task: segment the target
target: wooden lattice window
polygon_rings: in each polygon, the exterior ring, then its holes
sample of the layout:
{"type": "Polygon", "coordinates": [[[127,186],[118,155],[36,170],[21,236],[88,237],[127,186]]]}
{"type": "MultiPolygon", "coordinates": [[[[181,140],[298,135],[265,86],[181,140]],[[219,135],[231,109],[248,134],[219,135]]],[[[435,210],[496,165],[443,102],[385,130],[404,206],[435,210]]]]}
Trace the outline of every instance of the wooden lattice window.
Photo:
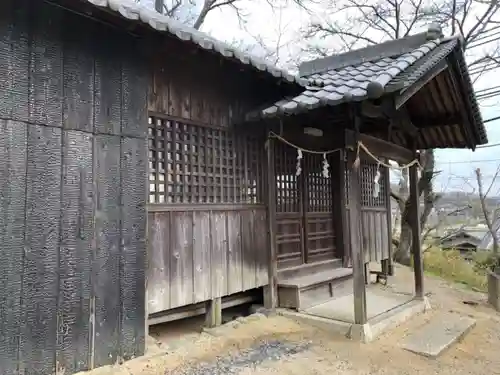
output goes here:
{"type": "Polygon", "coordinates": [[[348,168],[348,164],[346,158],[344,158],[344,182],[345,196],[345,200],[346,204],[348,204],[350,195],[350,171],[348,168]]]}
{"type": "Polygon", "coordinates": [[[275,172],[277,185],[276,192],[276,206],[277,212],[285,213],[296,212],[300,212],[301,198],[300,200],[299,191],[298,176],[296,176],[296,171],[297,155],[296,150],[280,142],[275,142],[275,172]]]}
{"type": "MultiPolygon", "coordinates": [[[[333,204],[332,189],[332,183],[331,178],[325,178],[323,174],[323,156],[319,155],[307,155],[304,159],[304,166],[306,181],[306,189],[308,197],[308,206],[307,208],[308,212],[331,212],[333,204]]],[[[331,160],[328,161],[331,165],[331,160]]]]}
{"type": "Polygon", "coordinates": [[[263,187],[262,174],[263,150],[255,136],[241,134],[227,129],[217,129],[159,117],[149,117],[149,203],[205,204],[210,203],[263,203],[263,187]]]}
{"type": "MultiPolygon", "coordinates": [[[[374,196],[374,182],[377,170],[377,165],[372,163],[365,162],[361,162],[359,173],[360,175],[361,203],[363,207],[371,207],[375,208],[380,207],[386,207],[387,203],[387,181],[385,177],[388,172],[387,168],[381,166],[380,171],[381,175],[379,181],[380,189],[377,197],[374,196]]],[[[346,201],[349,201],[350,191],[350,184],[349,180],[350,176],[350,171],[346,165],[345,174],[345,187],[346,201]]]]}
{"type": "Polygon", "coordinates": [[[385,207],[386,203],[386,183],[385,176],[386,170],[383,166],[379,168],[380,173],[379,184],[379,193],[375,198],[374,193],[374,189],[375,185],[374,182],[377,171],[377,165],[370,163],[361,163],[360,173],[361,193],[361,200],[362,206],[367,207],[385,207]]]}

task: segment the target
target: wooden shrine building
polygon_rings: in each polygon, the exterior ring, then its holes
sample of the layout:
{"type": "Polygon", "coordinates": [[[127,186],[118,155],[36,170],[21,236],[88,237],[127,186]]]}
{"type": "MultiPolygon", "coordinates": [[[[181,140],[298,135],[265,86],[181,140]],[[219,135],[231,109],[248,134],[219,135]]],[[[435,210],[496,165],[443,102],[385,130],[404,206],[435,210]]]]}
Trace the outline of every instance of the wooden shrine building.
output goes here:
{"type": "MultiPolygon", "coordinates": [[[[348,293],[355,293],[356,324],[366,322],[365,280],[369,262],[379,262],[384,273],[391,273],[391,263],[388,158],[405,164],[418,158],[418,150],[433,148],[473,148],[487,140],[458,37],[443,38],[438,29],[341,55],[302,64],[298,78],[129,0],[4,0],[0,2],[0,298],[0,374],[7,375],[69,374],[144,354],[148,323],[166,321],[262,299],[267,307],[300,308],[348,293]]],[[[414,245],[417,298],[423,295],[420,248],[414,245]]],[[[412,202],[418,201],[417,165],[411,166],[412,202]]],[[[418,220],[414,220],[414,244],[419,244],[418,220]]]]}

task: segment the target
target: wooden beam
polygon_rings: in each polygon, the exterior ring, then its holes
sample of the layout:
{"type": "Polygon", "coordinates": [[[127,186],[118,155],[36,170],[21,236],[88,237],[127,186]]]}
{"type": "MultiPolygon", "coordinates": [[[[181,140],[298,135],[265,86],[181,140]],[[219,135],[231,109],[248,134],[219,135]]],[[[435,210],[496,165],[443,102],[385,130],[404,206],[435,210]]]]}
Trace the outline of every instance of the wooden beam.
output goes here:
{"type": "Polygon", "coordinates": [[[419,205],[420,207],[418,188],[418,170],[416,165],[412,165],[409,170],[410,188],[410,198],[413,209],[411,212],[411,218],[410,222],[412,230],[412,251],[415,279],[415,294],[417,298],[424,298],[424,286],[423,263],[421,244],[421,233],[420,222],[419,205]]]}
{"type": "Polygon", "coordinates": [[[407,113],[405,108],[396,109],[395,98],[389,97],[382,101],[382,103],[378,105],[366,100],[360,104],[360,112],[363,117],[375,119],[379,118],[390,119],[390,126],[399,128],[409,134],[414,135],[418,133],[418,127],[414,125],[407,113]]]}
{"type": "Polygon", "coordinates": [[[411,119],[406,110],[404,107],[392,112],[391,120],[397,127],[401,129],[408,134],[412,136],[416,136],[418,132],[418,128],[414,124],[411,119]]]}
{"type": "MultiPolygon", "coordinates": [[[[364,325],[367,321],[365,270],[364,249],[361,232],[361,199],[359,169],[360,163],[357,159],[357,154],[356,150],[349,150],[347,154],[348,158],[348,167],[350,171],[349,182],[350,191],[349,198],[349,208],[350,246],[352,259],[353,275],[354,314],[356,324],[364,325]]],[[[356,116],[358,122],[360,117],[356,116]]]]}
{"type": "Polygon", "coordinates": [[[332,171],[331,179],[333,204],[332,212],[336,243],[336,256],[342,259],[344,267],[347,267],[349,263],[349,253],[345,235],[347,233],[346,212],[345,181],[345,155],[343,151],[333,154],[332,171]]]}
{"type": "Polygon", "coordinates": [[[460,78],[464,83],[465,81],[460,70],[457,65],[450,61],[452,55],[449,55],[447,58],[450,64],[450,69],[452,74],[448,75],[448,81],[454,94],[458,96],[460,103],[458,103],[459,107],[460,115],[462,118],[463,124],[461,126],[465,134],[467,143],[470,148],[475,149],[474,141],[470,132],[469,123],[472,127],[473,121],[469,116],[469,112],[471,107],[470,102],[467,95],[464,91],[464,85],[457,82],[457,78],[460,78]]]}
{"type": "MultiPolygon", "coordinates": [[[[392,230],[392,214],[391,205],[390,170],[386,169],[384,174],[384,178],[386,186],[386,191],[387,213],[387,225],[388,223],[387,229],[389,252],[389,257],[386,261],[382,261],[382,271],[387,275],[392,276],[394,275],[393,258],[392,230]]],[[[388,162],[388,160],[385,161],[388,162]]]]}
{"type": "Polygon", "coordinates": [[[267,183],[268,195],[267,199],[268,213],[268,244],[269,248],[268,257],[268,284],[264,289],[264,303],[266,308],[271,309],[275,309],[277,306],[277,263],[276,240],[276,180],[275,173],[274,150],[274,138],[268,138],[267,143],[267,183]]]}
{"type": "Polygon", "coordinates": [[[286,122],[281,128],[279,122],[274,122],[269,130],[279,135],[280,135],[288,141],[300,147],[308,149],[314,149],[319,151],[324,150],[330,150],[333,148],[343,148],[345,140],[338,137],[338,130],[336,127],[327,125],[323,126],[316,125],[307,121],[300,123],[294,123],[287,120],[286,122]],[[304,133],[304,127],[311,127],[318,128],[323,131],[323,135],[319,137],[308,135],[304,133]]]}
{"type": "MultiPolygon", "coordinates": [[[[407,163],[414,159],[414,155],[412,151],[406,148],[378,138],[364,134],[359,134],[359,139],[371,153],[380,158],[388,158],[388,159],[400,162],[407,163]]],[[[356,140],[355,133],[351,130],[346,130],[346,139],[345,143],[346,147],[356,148],[356,140]]]]}
{"type": "Polygon", "coordinates": [[[366,100],[362,102],[361,103],[360,107],[361,113],[364,117],[373,118],[381,118],[385,117],[385,115],[386,105],[381,104],[381,105],[374,104],[373,101],[366,100]]]}
{"type": "Polygon", "coordinates": [[[220,297],[211,300],[206,302],[206,320],[205,324],[207,328],[213,328],[222,325],[222,302],[220,297]]]}
{"type": "MultiPolygon", "coordinates": [[[[204,315],[207,313],[208,301],[195,304],[182,306],[158,313],[151,317],[148,317],[148,326],[165,323],[192,317],[204,315]]],[[[226,309],[238,306],[256,303],[261,300],[261,296],[251,290],[251,292],[247,291],[223,297],[222,300],[222,309],[226,309]]]]}
{"type": "Polygon", "coordinates": [[[424,116],[412,115],[411,117],[414,124],[419,128],[429,128],[446,126],[455,125],[460,125],[463,121],[460,116],[443,116],[427,118],[424,116]]]}

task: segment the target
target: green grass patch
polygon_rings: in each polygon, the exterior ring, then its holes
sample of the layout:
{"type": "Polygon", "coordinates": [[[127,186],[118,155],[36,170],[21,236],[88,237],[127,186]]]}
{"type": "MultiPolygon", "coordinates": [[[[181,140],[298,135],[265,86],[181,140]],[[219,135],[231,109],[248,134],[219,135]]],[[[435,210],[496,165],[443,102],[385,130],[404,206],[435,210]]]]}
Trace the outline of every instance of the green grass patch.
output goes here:
{"type": "Polygon", "coordinates": [[[432,248],[424,253],[424,270],[428,273],[442,278],[455,283],[459,283],[476,290],[487,291],[487,280],[485,268],[476,266],[482,262],[480,258],[488,256],[480,253],[473,260],[469,261],[465,259],[458,251],[450,250],[443,251],[439,248],[432,248]]]}

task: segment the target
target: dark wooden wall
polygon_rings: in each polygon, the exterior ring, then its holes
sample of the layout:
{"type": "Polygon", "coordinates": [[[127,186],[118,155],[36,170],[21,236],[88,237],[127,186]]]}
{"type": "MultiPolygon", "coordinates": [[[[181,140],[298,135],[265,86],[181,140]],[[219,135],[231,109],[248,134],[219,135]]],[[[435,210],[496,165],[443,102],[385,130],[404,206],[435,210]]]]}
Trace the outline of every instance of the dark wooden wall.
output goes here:
{"type": "MultiPolygon", "coordinates": [[[[244,114],[266,104],[272,104],[279,98],[301,91],[300,87],[285,83],[280,83],[268,73],[263,73],[250,66],[224,61],[218,53],[207,53],[194,48],[188,43],[182,43],[176,39],[168,38],[162,42],[166,51],[171,51],[171,53],[158,53],[152,50],[149,98],[148,108],[150,112],[184,119],[208,126],[230,128],[242,119],[244,114]]],[[[259,124],[251,132],[262,132],[265,128],[259,124]]],[[[154,43],[151,47],[157,49],[158,44],[154,43]]]]}
{"type": "MultiPolygon", "coordinates": [[[[391,218],[390,207],[390,194],[389,171],[386,167],[380,166],[380,191],[378,197],[373,197],[373,183],[377,169],[377,165],[370,160],[362,160],[359,171],[360,175],[361,209],[361,220],[362,238],[364,249],[364,257],[366,263],[373,262],[389,259],[391,255],[390,250],[392,245],[390,241],[391,235],[390,222],[391,218]]],[[[349,208],[350,190],[347,182],[350,171],[346,171],[346,186],[345,190],[346,198],[346,216],[345,221],[349,221],[350,210],[349,208]]],[[[349,238],[349,226],[345,226],[345,238],[349,238]]],[[[345,245],[348,252],[350,252],[348,240],[345,245]]]]}
{"type": "Polygon", "coordinates": [[[268,284],[267,259],[266,208],[249,206],[248,208],[203,210],[198,209],[166,212],[149,212],[150,268],[148,274],[148,312],[152,314],[229,295],[262,286],[268,284]]]}
{"type": "Polygon", "coordinates": [[[4,375],[19,374],[30,375],[60,373],[68,374],[143,354],[145,342],[145,240],[146,220],[145,201],[146,185],[147,73],[133,38],[38,0],[5,0],[0,3],[0,315],[0,373],[4,375]]]}

